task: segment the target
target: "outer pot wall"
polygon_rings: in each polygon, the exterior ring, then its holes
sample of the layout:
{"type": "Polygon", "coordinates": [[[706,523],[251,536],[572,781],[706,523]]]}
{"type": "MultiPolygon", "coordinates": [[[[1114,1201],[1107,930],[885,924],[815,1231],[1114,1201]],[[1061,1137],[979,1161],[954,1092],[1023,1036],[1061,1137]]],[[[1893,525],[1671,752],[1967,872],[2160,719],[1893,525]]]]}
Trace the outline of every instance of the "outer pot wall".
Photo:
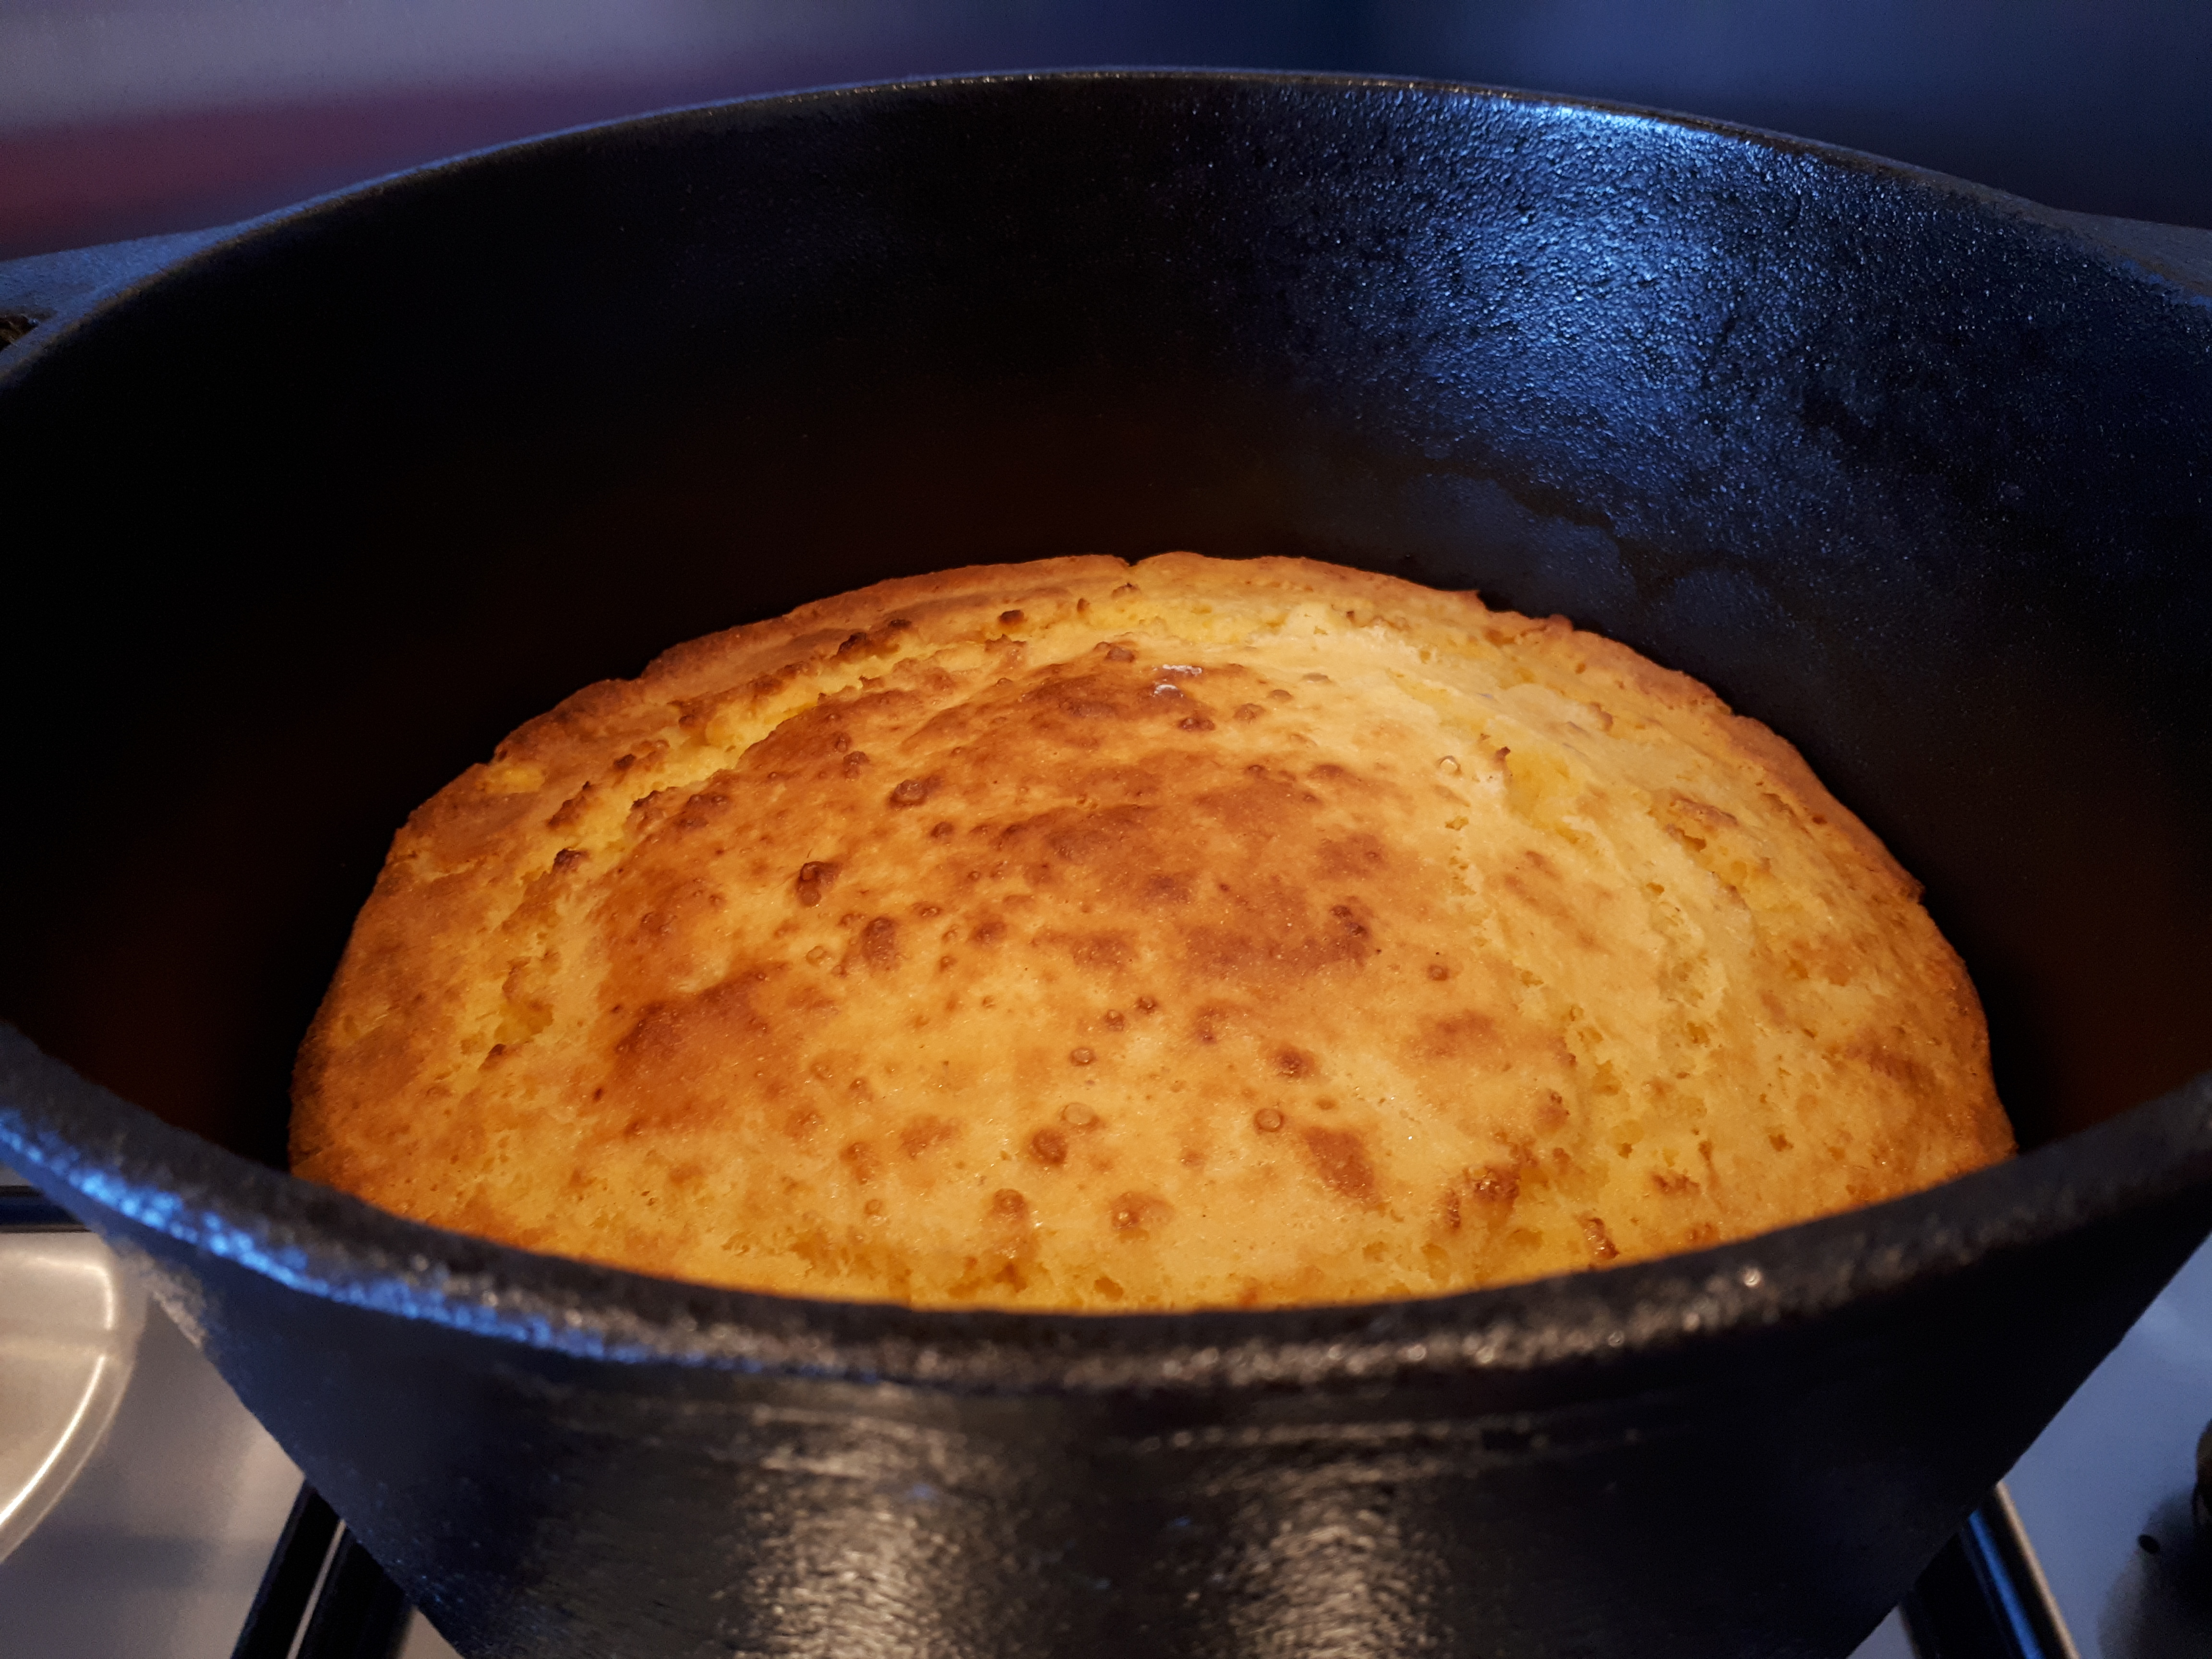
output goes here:
{"type": "MultiPolygon", "coordinates": [[[[247,1158],[280,1155],[286,1062],[393,822],[521,717],[674,640],[861,581],[970,560],[1078,550],[1316,553],[1576,616],[1704,677],[1792,738],[1919,875],[1990,1003],[2002,1092],[2031,1140],[2098,1121],[2212,1064],[2212,313],[2179,264],[2145,269],[2026,204],[1838,153],[1619,112],[1443,89],[1251,77],[1105,76],[858,91],[668,117],[458,164],[255,226],[0,358],[0,449],[25,481],[9,524],[45,556],[8,638],[6,690],[38,808],[6,819],[4,1011],[52,1053],[247,1158]]],[[[1868,1629],[2212,1223],[2212,1127],[2200,1088],[1935,1194],[1668,1263],[1382,1310],[1093,1320],[931,1316],[711,1293],[471,1243],[304,1187],[126,1105],[9,1041],[0,1147],[156,1268],[168,1304],[320,1488],[465,1652],[1841,1654],[1868,1629]]]]}
{"type": "Polygon", "coordinates": [[[0,1140],[151,1273],[164,1303],[447,1638],[477,1659],[699,1653],[993,1655],[1844,1655],[1863,1637],[2212,1225],[2212,1083],[1944,1190],[1692,1256],[1423,1304],[1144,1320],[922,1316],[864,1308],[810,1322],[804,1305],[700,1291],[454,1239],[252,1167],[149,1120],[11,1040],[0,1052],[0,1140]]]}

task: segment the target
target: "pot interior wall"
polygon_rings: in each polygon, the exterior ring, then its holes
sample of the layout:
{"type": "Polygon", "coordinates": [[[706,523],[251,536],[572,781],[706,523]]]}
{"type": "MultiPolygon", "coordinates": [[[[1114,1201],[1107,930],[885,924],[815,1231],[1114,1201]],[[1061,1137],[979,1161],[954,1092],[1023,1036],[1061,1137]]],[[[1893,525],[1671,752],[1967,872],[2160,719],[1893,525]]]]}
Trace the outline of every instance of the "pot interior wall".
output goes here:
{"type": "Polygon", "coordinates": [[[681,116],[463,165],[313,210],[202,261],[19,365],[0,388],[18,586],[3,666],[19,783],[0,850],[0,1012],[59,1056],[174,1121],[280,1163],[289,1060],[397,822],[509,728],[592,678],[634,672],[665,645],[857,584],[948,565],[1071,552],[1297,553],[1380,568],[1601,629],[1701,678],[1786,735],[1924,882],[1990,1009],[2001,1090],[2028,1142],[2098,1120],[2212,1066],[2212,753],[2202,711],[2212,703],[2212,313],[1977,196],[1820,155],[1623,115],[1443,93],[1162,76],[840,94],[681,116]]]}

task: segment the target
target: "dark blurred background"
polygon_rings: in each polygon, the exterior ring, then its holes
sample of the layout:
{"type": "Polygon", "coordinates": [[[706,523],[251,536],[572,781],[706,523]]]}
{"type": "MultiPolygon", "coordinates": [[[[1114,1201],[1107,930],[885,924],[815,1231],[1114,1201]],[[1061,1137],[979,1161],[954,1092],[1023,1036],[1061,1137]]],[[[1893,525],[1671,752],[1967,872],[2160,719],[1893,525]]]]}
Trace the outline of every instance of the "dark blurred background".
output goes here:
{"type": "Polygon", "coordinates": [[[2064,207],[2175,222],[2212,225],[2212,0],[0,0],[0,257],[226,222],[458,150],[670,105],[825,83],[951,72],[1111,64],[1338,70],[1454,79],[1616,99],[1743,121],[1893,155],[2064,207]]]}

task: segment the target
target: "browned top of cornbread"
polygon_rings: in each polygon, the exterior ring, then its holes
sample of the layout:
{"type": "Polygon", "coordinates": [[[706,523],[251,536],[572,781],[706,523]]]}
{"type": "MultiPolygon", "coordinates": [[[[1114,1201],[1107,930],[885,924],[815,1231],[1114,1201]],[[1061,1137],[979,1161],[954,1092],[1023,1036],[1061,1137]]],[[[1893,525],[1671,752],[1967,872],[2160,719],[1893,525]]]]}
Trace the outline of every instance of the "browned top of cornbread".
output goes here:
{"type": "Polygon", "coordinates": [[[966,568],[885,584],[676,647],[635,680],[594,684],[526,726],[416,812],[399,834],[299,1061],[295,1169],[407,1215],[530,1247],[702,1281],[814,1296],[1094,1310],[1359,1300],[1419,1295],[1693,1247],[1922,1188],[2008,1152],[1975,994],[1899,868],[1772,732],[1614,642],[1384,577],[1304,562],[1169,556],[966,568]]]}

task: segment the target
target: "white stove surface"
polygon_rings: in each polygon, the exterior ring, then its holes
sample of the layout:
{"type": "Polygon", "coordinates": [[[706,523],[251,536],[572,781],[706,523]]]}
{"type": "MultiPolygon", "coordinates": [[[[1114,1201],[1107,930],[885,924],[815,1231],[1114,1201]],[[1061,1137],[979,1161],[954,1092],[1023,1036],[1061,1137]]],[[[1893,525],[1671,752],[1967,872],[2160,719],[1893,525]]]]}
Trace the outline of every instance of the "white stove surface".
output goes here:
{"type": "Polygon", "coordinates": [[[2197,1442],[2212,1417],[2212,1243],[2198,1252],[2031,1448],[2006,1482],[2057,1606],[2082,1659],[2199,1659],[2212,1655],[2212,1595],[2190,1593],[2186,1575],[2212,1576],[2212,1565],[2194,1541],[2191,1505],[2197,1442]]]}
{"type": "MultiPolygon", "coordinates": [[[[156,1310],[148,1313],[133,1374],[103,1443],[40,1525],[0,1565],[0,1651],[11,1659],[228,1659],[301,1483],[297,1470],[173,1324],[156,1310]]],[[[89,1244],[88,1235],[58,1235],[89,1244]]]]}
{"type": "MultiPolygon", "coordinates": [[[[104,1442],[43,1521],[0,1565],[0,1646],[11,1659],[228,1659],[301,1482],[298,1471],[159,1310],[148,1314],[134,1371],[104,1442]]],[[[2212,1653],[2212,1596],[2190,1595],[2183,1580],[2198,1560],[2190,1511],[2196,1439],[2212,1414],[2212,1244],[2206,1245],[2071,1401],[2008,1478],[2008,1487],[2081,1659],[2203,1659],[2212,1653]]],[[[1893,1613],[1852,1659],[1912,1659],[1901,1621],[1893,1613]]],[[[417,1616],[400,1659],[453,1659],[453,1650],[417,1616]]]]}

